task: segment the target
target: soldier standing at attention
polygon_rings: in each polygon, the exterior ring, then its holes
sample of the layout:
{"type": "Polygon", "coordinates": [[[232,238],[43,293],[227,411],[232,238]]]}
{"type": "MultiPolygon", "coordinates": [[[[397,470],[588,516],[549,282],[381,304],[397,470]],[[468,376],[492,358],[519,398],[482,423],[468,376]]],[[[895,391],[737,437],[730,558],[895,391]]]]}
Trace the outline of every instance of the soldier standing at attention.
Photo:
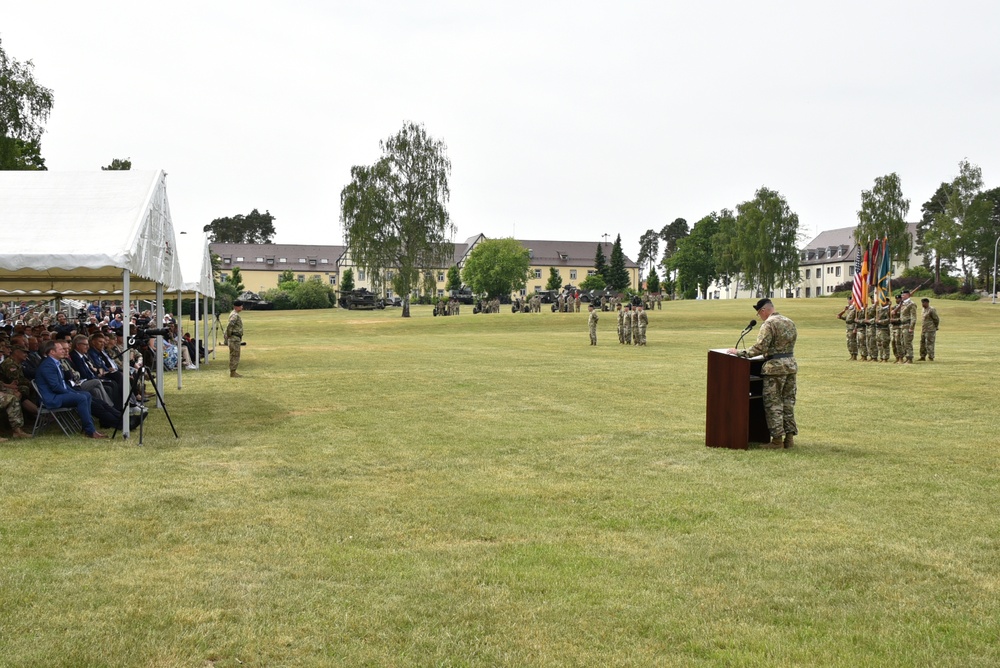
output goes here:
{"type": "Polygon", "coordinates": [[[588,305],[589,316],[588,319],[588,324],[590,340],[590,345],[595,346],[597,345],[597,326],[599,317],[598,312],[595,310],[593,302],[588,305]]]}
{"type": "Polygon", "coordinates": [[[626,345],[631,345],[631,308],[630,304],[625,304],[623,307],[622,327],[623,337],[623,343],[626,345]]]}
{"type": "Polygon", "coordinates": [[[890,347],[890,333],[889,329],[890,325],[890,308],[888,303],[878,307],[875,321],[877,350],[880,362],[888,362],[890,347]]]}
{"type": "Polygon", "coordinates": [[[632,344],[638,346],[639,344],[639,336],[638,313],[641,308],[641,301],[633,306],[631,313],[631,322],[632,344]]]}
{"type": "Polygon", "coordinates": [[[617,332],[619,339],[619,344],[624,344],[624,312],[622,309],[620,303],[617,306],[617,332]]]}
{"type": "Polygon", "coordinates": [[[878,353],[876,331],[876,324],[877,306],[874,300],[865,308],[866,334],[866,344],[869,360],[874,362],[878,360],[878,353]]]}
{"type": "Polygon", "coordinates": [[[892,351],[896,364],[901,363],[903,354],[901,345],[901,329],[899,315],[902,303],[901,295],[895,294],[895,304],[890,313],[890,321],[891,343],[892,351]]]}
{"type": "Polygon", "coordinates": [[[230,376],[234,378],[242,377],[242,375],[237,373],[237,369],[240,359],[243,331],[243,325],[240,313],[243,309],[243,302],[239,300],[233,301],[233,311],[230,315],[225,332],[225,341],[228,345],[230,353],[230,376]]]}
{"type": "Polygon", "coordinates": [[[856,328],[856,349],[861,358],[861,361],[866,361],[868,357],[867,338],[867,326],[864,318],[865,310],[863,307],[858,307],[856,313],[856,318],[855,322],[856,328]]]}
{"type": "Polygon", "coordinates": [[[858,348],[856,334],[856,318],[857,312],[854,306],[852,299],[849,298],[847,307],[836,316],[846,322],[846,341],[851,360],[857,360],[858,348]]]}
{"type": "Polygon", "coordinates": [[[905,359],[900,362],[904,364],[912,364],[914,355],[913,346],[913,338],[916,319],[916,305],[911,301],[909,289],[903,289],[902,294],[903,300],[900,311],[901,341],[901,349],[902,355],[905,359]]]}
{"type": "Polygon", "coordinates": [[[777,313],[770,299],[762,298],[755,305],[758,317],[763,320],[756,343],[749,349],[742,351],[732,348],[728,350],[729,354],[744,357],[765,356],[761,372],[763,379],[763,400],[767,424],[772,438],[770,442],[762,447],[767,449],[790,448],[794,445],[793,436],[797,434],[794,410],[796,390],[797,365],[794,355],[794,347],[797,337],[796,327],[790,319],[777,313]]]}
{"type": "Polygon", "coordinates": [[[922,317],[922,324],[919,361],[925,361],[925,357],[934,362],[935,354],[935,349],[936,333],[938,329],[940,320],[935,308],[929,305],[929,298],[922,298],[921,303],[923,308],[922,317]]]}
{"type": "Polygon", "coordinates": [[[648,323],[648,316],[645,309],[640,308],[637,315],[638,321],[638,329],[639,333],[638,338],[638,345],[645,346],[646,344],[646,331],[648,323]]]}

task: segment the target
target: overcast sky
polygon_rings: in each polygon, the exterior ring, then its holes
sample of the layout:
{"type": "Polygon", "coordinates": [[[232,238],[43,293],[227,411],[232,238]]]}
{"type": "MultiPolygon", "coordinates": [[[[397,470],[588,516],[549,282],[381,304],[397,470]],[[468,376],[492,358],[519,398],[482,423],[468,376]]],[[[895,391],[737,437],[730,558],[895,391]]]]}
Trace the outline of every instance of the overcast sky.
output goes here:
{"type": "Polygon", "coordinates": [[[635,260],[640,235],[683,216],[691,224],[711,211],[734,207],[765,185],[780,192],[800,218],[805,242],[822,230],[855,225],[861,194],[878,176],[898,172],[913,220],[939,184],[956,176],[961,158],[981,166],[987,188],[1000,185],[1000,39],[1000,2],[970,1],[711,2],[596,2],[352,1],[128,2],[34,0],[3,5],[0,39],[9,57],[34,61],[36,81],[54,90],[55,104],[41,144],[47,167],[54,171],[96,170],[117,158],[131,158],[134,169],[165,169],[175,229],[195,232],[215,218],[268,209],[276,218],[277,243],[340,244],[339,196],[355,164],[371,164],[380,156],[379,143],[412,120],[446,143],[452,164],[450,210],[459,241],[478,233],[532,239],[595,240],[621,233],[626,253],[635,260]]]}

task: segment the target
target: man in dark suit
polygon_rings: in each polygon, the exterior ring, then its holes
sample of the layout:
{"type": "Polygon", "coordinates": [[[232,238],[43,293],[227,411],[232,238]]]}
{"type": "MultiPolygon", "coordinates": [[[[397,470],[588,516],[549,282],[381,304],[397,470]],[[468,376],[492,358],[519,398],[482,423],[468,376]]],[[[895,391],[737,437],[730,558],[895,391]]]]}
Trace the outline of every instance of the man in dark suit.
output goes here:
{"type": "Polygon", "coordinates": [[[107,438],[104,434],[97,431],[91,416],[91,396],[87,393],[74,390],[65,382],[62,368],[59,362],[66,347],[54,341],[47,341],[41,345],[40,352],[44,359],[37,369],[35,380],[43,405],[50,408],[72,407],[76,409],[83,425],[85,435],[89,438],[107,438]]]}
{"type": "Polygon", "coordinates": [[[73,340],[73,348],[70,353],[70,360],[73,367],[81,377],[81,381],[98,380],[104,387],[113,406],[121,402],[122,391],[121,378],[114,378],[105,374],[104,370],[95,364],[90,354],[90,341],[86,335],[77,335],[73,340]]]}

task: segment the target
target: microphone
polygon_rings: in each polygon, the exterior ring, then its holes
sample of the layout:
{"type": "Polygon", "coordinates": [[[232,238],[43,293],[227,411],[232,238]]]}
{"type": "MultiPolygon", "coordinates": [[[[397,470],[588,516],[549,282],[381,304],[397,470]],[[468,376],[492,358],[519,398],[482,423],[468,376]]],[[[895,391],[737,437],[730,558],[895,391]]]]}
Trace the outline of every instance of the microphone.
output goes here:
{"type": "Polygon", "coordinates": [[[747,326],[743,331],[735,347],[738,347],[743,340],[747,333],[749,333],[758,322],[755,320],[751,320],[747,326]]]}

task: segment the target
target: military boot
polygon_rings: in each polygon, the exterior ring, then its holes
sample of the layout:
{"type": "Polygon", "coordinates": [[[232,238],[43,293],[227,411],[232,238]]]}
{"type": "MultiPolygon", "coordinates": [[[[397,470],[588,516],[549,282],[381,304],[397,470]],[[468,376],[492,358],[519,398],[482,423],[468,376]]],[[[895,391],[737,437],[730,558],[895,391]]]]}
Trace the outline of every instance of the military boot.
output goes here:
{"type": "Polygon", "coordinates": [[[780,449],[784,447],[783,442],[781,437],[772,437],[771,441],[768,443],[760,445],[761,449],[780,449]]]}
{"type": "Polygon", "coordinates": [[[784,437],[783,447],[787,449],[794,447],[794,439],[792,434],[786,433],[784,437]]]}
{"type": "Polygon", "coordinates": [[[926,361],[925,356],[920,356],[922,357],[919,357],[918,361],[926,361]]]}
{"type": "Polygon", "coordinates": [[[857,354],[851,354],[850,360],[855,361],[857,360],[857,354]]]}
{"type": "Polygon", "coordinates": [[[233,378],[239,378],[244,377],[241,375],[234,370],[230,372],[230,377],[233,378]]]}

